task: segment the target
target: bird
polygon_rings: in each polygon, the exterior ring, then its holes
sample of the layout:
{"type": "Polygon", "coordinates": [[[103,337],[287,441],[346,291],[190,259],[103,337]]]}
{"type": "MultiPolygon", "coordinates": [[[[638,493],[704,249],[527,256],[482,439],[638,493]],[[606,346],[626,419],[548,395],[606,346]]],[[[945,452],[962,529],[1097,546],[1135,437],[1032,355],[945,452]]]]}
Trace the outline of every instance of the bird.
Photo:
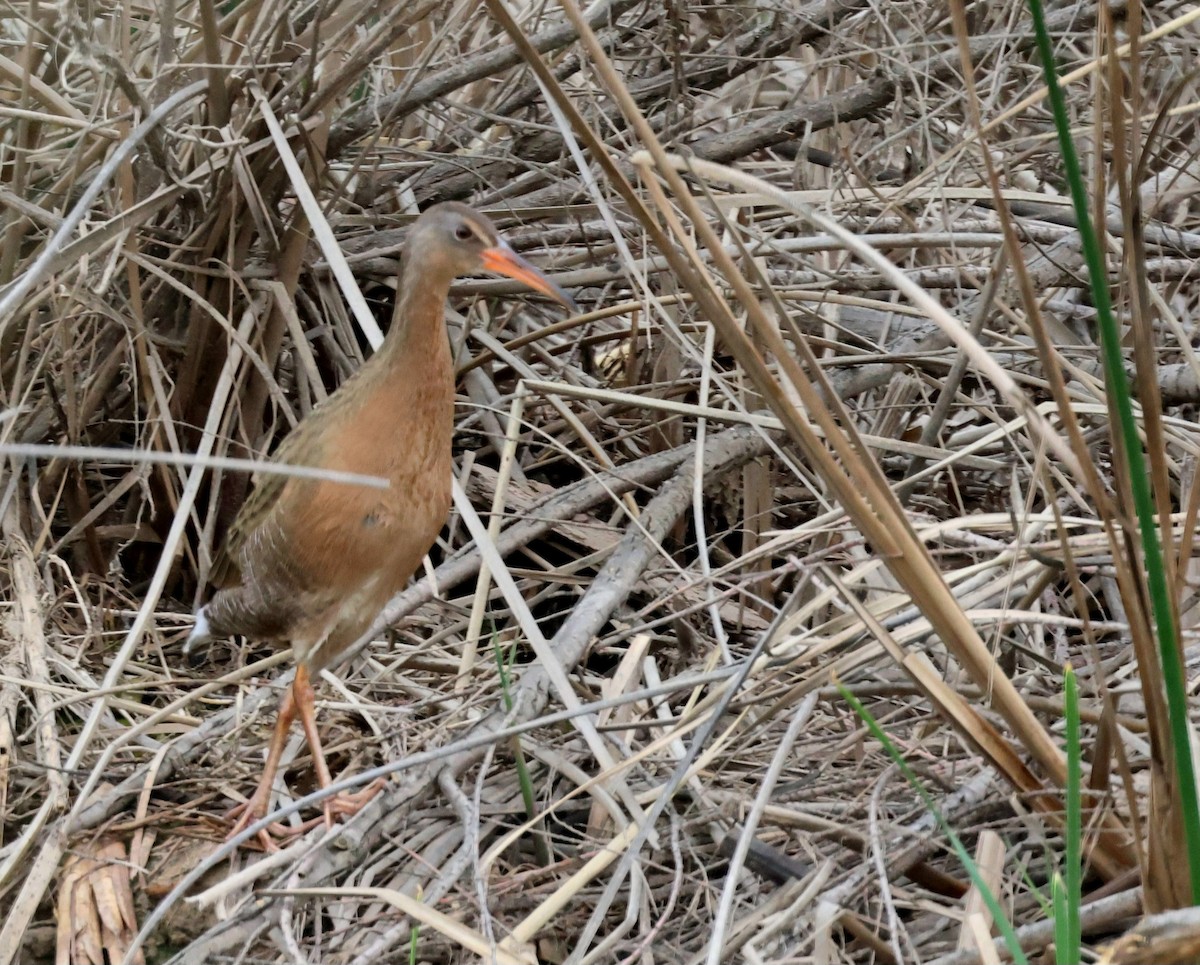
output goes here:
{"type": "MultiPolygon", "coordinates": [[[[210,582],[217,591],[198,610],[183,652],[214,639],[238,635],[291,646],[296,667],[292,684],[282,698],[262,777],[251,799],[236,809],[230,839],[267,813],[274,780],[293,720],[299,716],[322,788],[332,784],[316,723],[313,680],[368,629],[388,600],[405,586],[440,533],[450,508],[455,377],[443,312],[454,279],[484,271],[505,275],[575,311],[575,303],[563,289],[512,249],[485,215],[459,202],[444,202],[426,209],[413,224],[406,240],[393,321],[381,345],[368,361],[287,435],[272,458],[276,462],[383,478],[389,484],[384,489],[314,478],[263,474],[240,508],[211,567],[210,582]]],[[[334,813],[354,814],[377,789],[325,800],[324,820],[331,828],[334,813]]],[[[270,835],[260,831],[259,840],[267,851],[275,849],[270,835]]]]}

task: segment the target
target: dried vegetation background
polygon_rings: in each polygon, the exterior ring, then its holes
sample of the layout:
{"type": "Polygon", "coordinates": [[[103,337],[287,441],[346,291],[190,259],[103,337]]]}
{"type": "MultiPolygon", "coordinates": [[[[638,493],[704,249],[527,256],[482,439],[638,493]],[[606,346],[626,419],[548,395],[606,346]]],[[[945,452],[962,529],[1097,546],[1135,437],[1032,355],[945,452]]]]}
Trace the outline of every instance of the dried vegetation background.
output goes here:
{"type": "MultiPolygon", "coordinates": [[[[978,100],[968,97],[948,7],[930,2],[600,0],[584,12],[611,65],[581,44],[564,3],[498,3],[30,3],[6,8],[0,57],[0,282],[27,281],[0,313],[0,490],[4,592],[0,626],[0,962],[346,962],[510,962],[970,962],[994,960],[987,915],[932,817],[832,685],[844,681],[885,725],[1037,954],[1051,937],[1045,900],[1059,854],[1057,774],[1063,663],[1080,672],[1090,781],[1087,933],[1112,937],[1140,910],[1155,752],[1117,574],[1130,560],[1100,527],[1093,493],[1052,441],[1060,423],[1033,333],[1047,334],[1099,478],[1116,488],[1093,320],[1023,4],[968,6],[978,100]],[[247,473],[171,459],[173,454],[261,458],[370,353],[370,315],[386,326],[405,228],[423,206],[459,198],[490,212],[516,246],[574,292],[583,313],[570,319],[501,281],[473,280],[456,287],[447,321],[458,360],[457,477],[468,497],[449,520],[422,579],[390,606],[377,634],[320,685],[320,717],[335,776],[400,761],[384,793],[346,827],[310,830],[274,856],[222,848],[226,811],[253,789],[289,661],[254,641],[229,641],[189,665],[180,652],[216,546],[250,481],[247,473]],[[887,273],[761,192],[688,175],[689,200],[635,152],[649,145],[631,104],[666,147],[749,173],[821,210],[891,262],[887,273]],[[766,410],[814,400],[858,441],[829,458],[858,472],[841,484],[766,410]],[[977,106],[1041,313],[1019,292],[971,119],[977,106]],[[1012,379],[1004,388],[896,287],[896,273],[915,281],[1012,379]],[[616,167],[610,170],[536,80],[521,32],[616,167]],[[847,502],[875,479],[896,495],[875,536],[847,502]],[[776,348],[803,361],[801,339],[818,361],[804,400],[776,348]],[[334,271],[339,249],[371,312],[355,314],[334,271]],[[716,265],[699,223],[716,232],[729,262],[716,265]],[[750,283],[753,298],[737,298],[729,268],[750,283]],[[481,519],[500,554],[470,536],[481,519]],[[617,189],[626,176],[650,215],[617,189]]],[[[1196,622],[1188,561],[1197,488],[1196,225],[1196,29],[1182,22],[1115,67],[1084,74],[1067,90],[1078,142],[1109,212],[1111,271],[1122,308],[1132,239],[1151,298],[1157,383],[1184,641],[1196,622]],[[1148,224],[1139,240],[1121,215],[1136,199],[1148,224]]],[[[1097,5],[1062,3],[1049,10],[1062,63],[1093,66],[1102,44],[1167,23],[1187,5],[1111,6],[1114,22],[1097,26],[1097,5]]],[[[313,790],[307,746],[290,744],[281,805],[313,790]]]]}

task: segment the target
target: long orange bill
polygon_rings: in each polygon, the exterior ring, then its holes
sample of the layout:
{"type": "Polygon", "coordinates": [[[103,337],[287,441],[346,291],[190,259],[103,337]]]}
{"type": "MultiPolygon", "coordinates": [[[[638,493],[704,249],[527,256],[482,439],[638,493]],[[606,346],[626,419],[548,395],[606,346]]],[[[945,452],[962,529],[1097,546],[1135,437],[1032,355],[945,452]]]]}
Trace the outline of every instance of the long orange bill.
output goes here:
{"type": "Polygon", "coordinates": [[[570,295],[541,271],[517,254],[504,240],[495,246],[485,249],[482,253],[482,264],[486,270],[512,278],[549,297],[573,312],[577,312],[578,308],[570,295]]]}

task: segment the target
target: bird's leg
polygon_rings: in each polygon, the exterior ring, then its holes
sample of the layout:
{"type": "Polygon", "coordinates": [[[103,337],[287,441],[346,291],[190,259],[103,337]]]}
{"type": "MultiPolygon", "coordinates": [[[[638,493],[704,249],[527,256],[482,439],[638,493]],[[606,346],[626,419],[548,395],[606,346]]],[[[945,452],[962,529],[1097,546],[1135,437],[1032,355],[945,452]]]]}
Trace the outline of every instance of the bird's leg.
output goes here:
{"type": "MultiPolygon", "coordinates": [[[[292,689],[296,696],[296,706],[303,730],[309,744],[319,785],[323,789],[328,787],[332,783],[315,718],[315,694],[311,682],[307,666],[303,663],[298,663],[292,689]]],[[[330,798],[323,800],[323,808],[327,828],[333,828],[333,807],[330,798]]]]}
{"type": "MultiPolygon", "coordinates": [[[[296,687],[294,682],[284,696],[278,712],[276,726],[269,747],[263,774],[255,791],[250,799],[233,810],[232,815],[237,815],[237,819],[228,835],[227,839],[235,836],[267,813],[275,777],[286,743],[291,724],[296,715],[297,706],[296,687]]],[[[265,850],[276,851],[278,847],[268,833],[266,828],[257,835],[265,850]]],[[[311,686],[307,691],[311,700],[311,686]]],[[[296,679],[300,676],[298,669],[296,679]]]]}
{"type": "MultiPolygon", "coordinates": [[[[333,783],[324,754],[315,718],[315,696],[307,668],[302,662],[297,668],[293,689],[296,694],[296,709],[312,752],[314,769],[321,788],[327,788],[333,783]]],[[[384,783],[381,778],[356,794],[341,794],[325,799],[323,806],[327,828],[333,828],[333,814],[353,815],[372,799],[382,788],[384,783]]]]}

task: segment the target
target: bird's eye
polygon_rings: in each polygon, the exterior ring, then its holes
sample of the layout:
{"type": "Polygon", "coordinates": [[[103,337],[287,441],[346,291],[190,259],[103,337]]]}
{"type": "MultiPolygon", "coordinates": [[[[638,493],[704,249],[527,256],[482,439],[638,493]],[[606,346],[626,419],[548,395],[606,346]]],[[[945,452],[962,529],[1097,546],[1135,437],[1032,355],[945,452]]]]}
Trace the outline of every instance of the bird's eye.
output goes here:
{"type": "Polygon", "coordinates": [[[468,241],[473,237],[473,233],[469,225],[464,222],[459,224],[454,231],[455,238],[460,241],[468,241]]]}

